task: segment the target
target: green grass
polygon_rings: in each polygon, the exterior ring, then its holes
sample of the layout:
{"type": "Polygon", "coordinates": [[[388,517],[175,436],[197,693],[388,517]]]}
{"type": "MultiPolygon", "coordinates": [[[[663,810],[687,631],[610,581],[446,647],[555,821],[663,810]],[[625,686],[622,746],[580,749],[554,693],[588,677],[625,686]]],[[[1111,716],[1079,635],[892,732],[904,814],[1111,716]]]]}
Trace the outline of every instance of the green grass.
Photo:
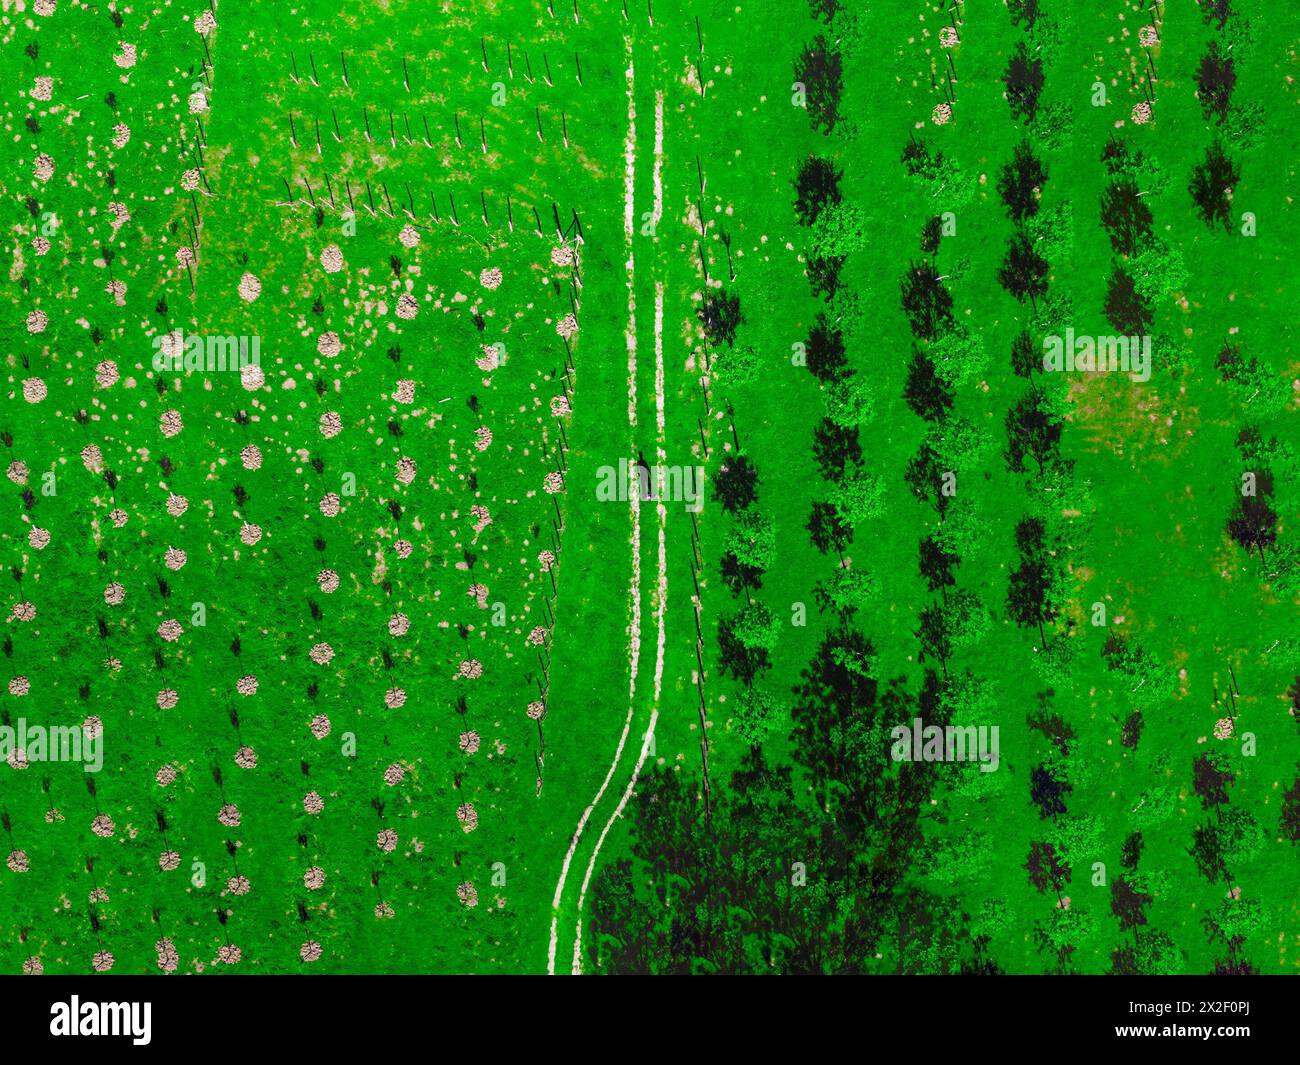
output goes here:
{"type": "MultiPolygon", "coordinates": [[[[762,684],[785,701],[829,625],[813,594],[838,561],[811,548],[805,524],[812,501],[828,498],[811,451],[820,386],[790,355],[821,309],[804,276],[809,239],[791,210],[798,164],[811,153],[834,156],[869,236],[842,274],[865,313],[849,337],[849,360],[877,397],[861,438],[868,468],[886,480],[885,508],[845,553],[881,586],[857,621],[879,650],[880,676],[921,685],[915,619],[930,599],[916,569],[917,543],[936,523],[902,476],[926,429],[901,399],[912,342],[898,287],[927,218],[949,207],[907,179],[898,156],[913,131],[959,163],[970,192],[939,252],[957,313],[991,352],[989,371],[959,392],[956,411],[988,431],[993,447],[958,477],[982,516],[957,577],[991,611],[992,631],[949,665],[991,683],[1003,765],[977,788],[945,768],[907,884],[936,891],[973,918],[990,899],[1007,907],[988,952],[1011,973],[1049,969],[1031,934],[1055,904],[1029,887],[1022,863],[1043,830],[1027,782],[1049,745],[1024,723],[1046,685],[1032,665],[1038,637],[1005,619],[1015,523],[1050,506],[1036,477],[1006,471],[1004,415],[1027,386],[1009,371],[1010,343],[1026,315],[995,279],[1012,226],[996,193],[996,176],[1026,132],[1009,118],[1000,75],[1022,34],[999,3],[964,4],[953,123],[932,125],[939,5],[865,11],[845,51],[844,126],[827,138],[791,102],[792,67],[816,26],[804,5],[661,4],[581,10],[517,0],[452,13],[406,5],[259,7],[227,0],[205,42],[191,25],[204,4],[127,14],[119,32],[103,6],[16,17],[1,46],[0,94],[11,135],[2,187],[14,258],[3,300],[9,346],[5,460],[28,466],[0,522],[14,603],[35,604],[34,621],[6,623],[5,667],[32,690],[2,699],[5,721],[75,725],[92,714],[104,723],[104,772],[55,763],[0,770],[8,837],[30,868],[0,875],[1,969],[80,973],[109,950],[115,972],[156,972],[155,942],[172,939],[183,971],[298,972],[303,942],[321,944],[321,971],[545,972],[552,919],[560,930],[556,970],[568,972],[583,880],[632,853],[635,806],[614,817],[657,709],[649,761],[699,785],[702,767],[692,556],[698,558],[710,787],[721,802],[748,748],[733,721],[739,687],[718,663],[717,625],[740,607],[717,571],[731,520],[711,498],[694,524],[682,505],[640,507],[640,654],[629,700],[630,510],[593,502],[600,469],[639,454],[716,473],[737,440],[760,471],[760,508],[774,520],[778,556],[756,594],[785,624],[762,684]],[[761,375],[735,389],[705,376],[699,213],[710,287],[739,293],[761,375]],[[174,327],[202,335],[259,337],[265,386],[247,390],[236,373],[156,373],[153,340],[174,327]],[[566,354],[555,325],[579,300],[572,415],[552,416],[566,354]],[[636,119],[633,238],[623,237],[629,66],[636,119]],[[577,843],[558,909],[551,900],[578,821],[601,787],[626,726],[626,746],[577,843]],[[926,859],[975,834],[979,860],[929,876],[926,859]],[[581,287],[550,260],[557,216],[578,254],[581,287]],[[663,291],[664,430],[657,432],[654,313],[663,291]],[[656,102],[663,95],[662,217],[652,229],[656,102]],[[636,321],[635,426],[628,414],[628,255],[636,321]],[[660,528],[665,540],[662,689],[655,699],[660,528]],[[567,445],[564,493],[545,494],[562,422],[567,445]],[[564,520],[555,584],[537,565],[564,520]],[[187,97],[210,79],[200,135],[187,97]],[[546,628],[549,676],[525,636],[546,628]],[[485,344],[504,345],[499,370],[477,368],[485,344]],[[124,203],[131,220],[111,235],[107,203],[124,203]],[[119,40],[137,44],[134,68],[112,62],[119,40]],[[38,151],[56,161],[48,183],[31,177],[38,151]],[[36,76],[53,77],[51,102],[29,96],[36,76]],[[253,303],[236,292],[245,271],[262,283],[253,303]],[[327,273],[319,255],[339,246],[346,268],[327,273]],[[99,387],[95,364],[112,359],[120,377],[99,387]],[[82,461],[96,445],[115,485],[82,461]],[[316,350],[326,330],[342,340],[336,359],[316,350]],[[201,161],[204,182],[190,195],[181,176],[201,161]],[[159,432],[166,410],[184,417],[179,436],[159,432]],[[111,839],[89,831],[97,812],[113,817],[111,839]],[[467,658],[483,662],[481,679],[454,678],[467,658]],[[49,395],[27,402],[22,382],[38,377],[49,395]],[[405,291],[418,300],[413,320],[394,314],[405,291]],[[199,235],[192,275],[175,257],[199,235]],[[242,949],[238,965],[213,964],[225,944],[242,949]],[[217,821],[224,802],[240,808],[238,829],[217,821]],[[397,234],[414,219],[421,241],[408,250],[397,234]],[[174,617],[185,631],[173,644],[156,631],[174,617]],[[324,566],[342,581],[332,595],[317,587],[324,566]],[[177,572],[163,566],[168,546],[189,556],[177,572]],[[245,446],[261,448],[259,470],[239,464],[245,446]],[[234,762],[241,744],[257,751],[256,769],[234,762]],[[472,504],[493,517],[475,541],[472,504]],[[318,741],[307,726],[321,713],[333,729],[318,741]],[[49,316],[38,335],[23,324],[34,308],[49,316]],[[264,530],[255,546],[240,543],[245,521],[264,530]],[[337,518],[318,509],[327,492],[341,496],[337,518]],[[337,412],[343,431],[322,436],[324,413],[337,412]],[[409,486],[395,479],[400,458],[417,467],[409,486]],[[49,547],[29,546],[30,527],[50,530],[49,547]],[[467,802],[479,817],[471,833],[456,818],[467,802]],[[111,148],[116,122],[131,127],[127,146],[111,148]],[[301,805],[312,790],[326,803],[314,818],[301,805]],[[545,692],[542,730],[525,712],[545,692]],[[466,593],[484,583],[489,610],[466,593]]],[[[1237,771],[1231,801],[1256,815],[1266,843],[1233,877],[1266,917],[1245,951],[1265,973],[1295,969],[1294,847],[1277,832],[1281,795],[1295,778],[1295,726],[1283,694],[1294,677],[1294,602],[1279,601],[1223,530],[1242,474],[1234,438],[1251,416],[1219,380],[1213,361],[1226,335],[1294,382],[1293,261],[1295,14],[1255,4],[1234,100],[1266,105],[1259,148],[1233,151],[1244,170],[1232,207],[1258,216],[1258,237],[1209,230],[1194,216],[1186,179],[1211,139],[1191,78],[1210,34],[1193,12],[1171,10],[1162,28],[1155,123],[1115,129],[1140,97],[1123,75],[1141,12],[1123,4],[1103,12],[1050,12],[1058,28],[1042,102],[1069,108],[1064,137],[1039,149],[1050,172],[1042,207],[1072,206],[1071,253],[1052,258],[1052,290],[1072,293],[1078,333],[1109,333],[1101,311],[1112,255],[1098,216],[1102,147],[1113,131],[1155,156],[1170,181],[1150,203],[1157,233],[1182,253],[1191,280],[1157,307],[1157,329],[1183,335],[1192,357],[1141,386],[1111,375],[1071,382],[1063,449],[1084,507],[1060,519],[1078,657],[1051,704],[1075,729],[1069,812],[1097,818],[1099,842],[1073,870],[1071,908],[1093,918],[1072,959],[1080,971],[1104,972],[1121,937],[1091,863],[1118,874],[1120,843],[1141,826],[1156,894],[1149,921],[1176,941],[1185,972],[1208,970],[1216,955],[1199,922],[1225,891],[1199,877],[1186,849],[1203,815],[1191,790],[1192,758],[1218,747],[1237,771]],[[1129,694],[1102,660],[1091,604],[1105,602],[1110,632],[1133,638],[1180,677],[1174,697],[1149,711],[1137,751],[1119,745],[1129,694]],[[1241,686],[1239,729],[1255,734],[1257,755],[1212,738],[1231,665],[1241,686]],[[1162,777],[1177,797],[1162,818],[1134,816],[1139,795],[1162,777]],[[1108,84],[1107,107],[1088,104],[1096,79],[1108,84]]],[[[1296,485],[1278,482],[1281,541],[1296,531],[1296,485]]],[[[1294,399],[1267,430],[1296,444],[1294,399]]],[[[770,761],[790,761],[785,719],[765,746],[770,761]]],[[[901,960],[886,951],[867,967],[891,972],[901,960]]]]}

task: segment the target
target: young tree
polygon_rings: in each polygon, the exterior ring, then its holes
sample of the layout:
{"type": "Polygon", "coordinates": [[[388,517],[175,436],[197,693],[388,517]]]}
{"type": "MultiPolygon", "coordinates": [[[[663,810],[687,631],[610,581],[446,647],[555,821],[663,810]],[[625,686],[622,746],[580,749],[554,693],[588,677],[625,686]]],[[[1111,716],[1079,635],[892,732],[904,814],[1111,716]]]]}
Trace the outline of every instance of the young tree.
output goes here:
{"type": "Polygon", "coordinates": [[[734,597],[744,593],[748,599],[749,593],[762,588],[763,569],[743,562],[733,554],[727,553],[721,557],[719,565],[722,578],[734,597]]]}
{"type": "Polygon", "coordinates": [[[1039,157],[1035,155],[1029,141],[1022,141],[1014,148],[1012,160],[1003,167],[997,183],[998,191],[1013,221],[1021,222],[1037,214],[1039,210],[1042,190],[1048,179],[1048,172],[1039,157]]]}
{"type": "Polygon", "coordinates": [[[1041,478],[1049,464],[1057,458],[1064,424],[1054,419],[1045,394],[1034,390],[1020,396],[1006,415],[1005,426],[1009,441],[1004,456],[1009,471],[1023,473],[1025,459],[1030,458],[1036,463],[1041,478]]]}
{"type": "Polygon", "coordinates": [[[1145,242],[1141,250],[1130,259],[1128,266],[1138,293],[1143,300],[1150,302],[1182,290],[1188,281],[1188,273],[1182,254],[1164,240],[1152,239],[1145,242]]]}
{"type": "Polygon", "coordinates": [[[1124,177],[1109,184],[1103,191],[1100,203],[1101,222],[1108,234],[1112,247],[1116,254],[1128,256],[1135,254],[1140,244],[1150,237],[1153,223],[1153,216],[1136,183],[1130,178],[1124,177]]]}
{"type": "Polygon", "coordinates": [[[811,227],[811,237],[814,251],[817,255],[825,257],[842,258],[862,249],[866,244],[867,216],[859,204],[841,201],[822,210],[811,227]]]}
{"type": "Polygon", "coordinates": [[[830,26],[841,10],[840,0],[809,0],[809,7],[813,16],[829,26],[830,26]]]}
{"type": "Polygon", "coordinates": [[[877,597],[880,590],[878,584],[864,568],[850,566],[841,566],[835,570],[831,578],[818,584],[813,592],[822,611],[833,610],[846,622],[859,609],[877,597]]]}
{"type": "Polygon", "coordinates": [[[879,477],[858,468],[834,486],[830,498],[841,520],[847,525],[855,529],[883,512],[884,506],[885,482],[879,477]]]}
{"type": "Polygon", "coordinates": [[[1175,975],[1183,971],[1184,956],[1167,932],[1151,931],[1135,939],[1134,944],[1121,947],[1112,954],[1112,975],[1175,975]]]}
{"type": "Polygon", "coordinates": [[[1234,61],[1230,55],[1225,54],[1217,40],[1212,40],[1206,53],[1202,58],[1196,76],[1197,92],[1206,120],[1215,117],[1221,126],[1226,118],[1236,80],[1234,61]]]}
{"type": "Polygon", "coordinates": [[[955,394],[938,374],[935,363],[914,343],[903,396],[908,406],[918,417],[931,422],[939,420],[952,408],[955,394]]]}
{"type": "Polygon", "coordinates": [[[1144,844],[1144,837],[1140,831],[1134,831],[1125,838],[1121,848],[1121,863],[1124,868],[1131,870],[1135,870],[1139,864],[1144,844]]]}
{"type": "Polygon", "coordinates": [[[713,480],[713,496],[730,514],[747,509],[757,499],[757,485],[759,480],[756,468],[744,454],[732,456],[721,465],[713,480]]]}
{"type": "Polygon", "coordinates": [[[843,333],[831,323],[825,314],[819,313],[815,319],[805,345],[806,364],[810,372],[823,383],[836,379],[847,370],[847,359],[843,333]]]}
{"type": "Polygon", "coordinates": [[[1042,59],[1031,57],[1025,43],[1021,40],[1013,53],[1004,76],[1005,94],[1014,119],[1032,123],[1037,112],[1040,94],[1045,83],[1042,59]]]}
{"type": "Polygon", "coordinates": [[[1264,833],[1256,818],[1246,809],[1236,806],[1224,806],[1219,816],[1224,860],[1230,868],[1236,868],[1254,858],[1264,846],[1264,833]]]}
{"type": "Polygon", "coordinates": [[[1072,785],[1054,775],[1053,769],[1046,764],[1042,764],[1030,771],[1030,797],[1040,814],[1040,819],[1047,819],[1068,813],[1064,800],[1073,790],[1072,785]]]}
{"type": "Polygon", "coordinates": [[[770,647],[775,645],[779,623],[763,605],[756,602],[748,605],[740,614],[721,620],[718,627],[719,665],[722,673],[732,675],[743,685],[751,685],[758,674],[770,668],[770,647]]]}
{"type": "Polygon", "coordinates": [[[829,502],[813,501],[807,526],[812,544],[820,553],[825,554],[833,550],[840,556],[845,548],[853,541],[853,528],[843,521],[835,505],[829,502]]]}
{"type": "Polygon", "coordinates": [[[1019,27],[1023,21],[1028,31],[1032,31],[1039,16],[1039,0],[1005,0],[1008,11],[1014,25],[1019,27]]]}
{"type": "Polygon", "coordinates": [[[806,271],[812,295],[816,298],[825,298],[833,303],[842,293],[840,276],[845,262],[845,257],[827,256],[811,251],[808,257],[806,271]]]}
{"type": "Polygon", "coordinates": [[[1201,11],[1204,24],[1208,26],[1213,26],[1220,31],[1225,29],[1230,18],[1236,14],[1232,7],[1232,0],[1198,0],[1198,5],[1201,11]]]}
{"type": "Polygon", "coordinates": [[[964,326],[957,326],[943,332],[929,345],[928,356],[933,363],[936,373],[950,389],[956,389],[981,375],[988,367],[990,359],[982,339],[964,326]]]}
{"type": "Polygon", "coordinates": [[[920,616],[920,627],[916,634],[920,638],[922,654],[928,654],[938,659],[946,674],[946,665],[954,653],[975,644],[987,631],[991,622],[987,612],[977,597],[968,590],[958,590],[943,603],[933,604],[923,609],[920,616]]]}
{"type": "Polygon", "coordinates": [[[1035,348],[1030,332],[1022,329],[1013,340],[1010,360],[1013,373],[1028,380],[1033,374],[1043,369],[1043,357],[1042,352],[1035,348]]]}
{"type": "Polygon", "coordinates": [[[941,327],[951,326],[953,319],[953,301],[932,264],[928,262],[910,265],[901,282],[902,308],[907,316],[913,333],[917,338],[928,341],[935,339],[941,327]]]}
{"type": "Polygon", "coordinates": [[[859,431],[856,426],[846,427],[829,418],[823,418],[814,430],[813,451],[823,479],[834,482],[842,480],[849,465],[858,465],[862,460],[862,451],[859,441],[859,431]]]}
{"type": "Polygon", "coordinates": [[[1212,884],[1227,877],[1223,840],[1218,826],[1211,822],[1194,829],[1192,843],[1189,852],[1200,874],[1212,884]]]}
{"type": "Polygon", "coordinates": [[[1038,654],[1033,657],[1031,664],[1036,673],[1048,684],[1067,686],[1073,679],[1073,665],[1077,657],[1076,642],[1067,635],[1059,634],[1050,638],[1038,654]]]}
{"type": "Polygon", "coordinates": [[[1031,842],[1029,855],[1024,866],[1028,873],[1030,886],[1042,895],[1048,892],[1056,895],[1059,903],[1062,899],[1062,892],[1072,875],[1072,870],[1061,858],[1052,844],[1041,841],[1031,842]]]}
{"type": "Polygon", "coordinates": [[[1243,356],[1239,345],[1226,343],[1218,355],[1217,362],[1221,379],[1227,383],[1242,403],[1249,405],[1255,416],[1262,417],[1281,411],[1290,401],[1290,387],[1286,378],[1272,372],[1253,355],[1243,356]]]}
{"type": "Polygon", "coordinates": [[[923,226],[920,244],[920,248],[923,253],[932,256],[936,254],[940,246],[942,239],[943,222],[940,216],[935,215],[927,219],[923,226]]]}
{"type": "Polygon", "coordinates": [[[740,307],[739,296],[729,292],[725,293],[711,292],[705,299],[703,306],[699,309],[699,316],[709,341],[715,345],[734,345],[736,331],[745,319],[740,307]]]}
{"type": "Polygon", "coordinates": [[[1140,708],[1158,705],[1168,699],[1176,686],[1175,676],[1171,670],[1163,666],[1148,652],[1137,643],[1112,635],[1103,646],[1101,654],[1109,669],[1123,675],[1128,689],[1126,697],[1130,703],[1140,708]]]}
{"type": "Polygon", "coordinates": [[[1106,317],[1119,335],[1146,335],[1154,322],[1154,315],[1150,307],[1136,287],[1131,276],[1119,265],[1114,264],[1108,284],[1108,289],[1103,311],[1106,317]]]}
{"type": "Polygon", "coordinates": [[[929,426],[925,438],[926,446],[932,450],[939,465],[949,471],[974,469],[979,465],[992,446],[992,440],[987,430],[969,419],[959,416],[951,416],[929,426]]]}
{"type": "Polygon", "coordinates": [[[743,510],[737,517],[727,535],[725,542],[725,550],[746,565],[761,569],[770,567],[775,555],[775,532],[769,517],[755,510],[743,510]]]}
{"type": "Polygon", "coordinates": [[[828,419],[836,425],[845,429],[854,429],[872,417],[876,397],[867,382],[866,377],[849,372],[826,384],[822,397],[828,419]]]}
{"type": "Polygon", "coordinates": [[[736,721],[738,733],[752,746],[761,746],[784,715],[784,709],[778,700],[767,689],[755,686],[743,688],[736,699],[736,721]]]}
{"type": "Polygon", "coordinates": [[[1038,710],[1027,716],[1026,721],[1027,726],[1039,732],[1052,743],[1063,758],[1070,754],[1070,745],[1076,737],[1075,731],[1061,715],[1049,711],[1044,697],[1054,694],[1050,691],[1038,694],[1041,703],[1038,710]]]}
{"type": "Polygon", "coordinates": [[[1046,259],[1039,255],[1023,229],[1018,229],[1012,238],[998,272],[998,281],[1010,295],[1022,304],[1027,297],[1036,310],[1038,298],[1046,294],[1048,287],[1047,276],[1050,266],[1046,259]]]}
{"type": "Polygon", "coordinates": [[[1243,955],[1243,947],[1248,938],[1262,930],[1265,924],[1263,911],[1259,902],[1238,896],[1230,895],[1219,903],[1218,909],[1202,917],[1202,922],[1211,941],[1223,944],[1228,950],[1228,958],[1216,961],[1215,973],[1248,975],[1254,972],[1254,967],[1243,955]]]}
{"type": "Polygon", "coordinates": [[[1046,559],[1022,558],[1020,565],[1010,576],[1006,608],[1008,614],[1017,625],[1027,628],[1037,627],[1040,634],[1041,646],[1046,647],[1047,639],[1043,626],[1055,619],[1056,609],[1048,599],[1054,583],[1046,559]]]}
{"type": "Polygon", "coordinates": [[[840,53],[830,44],[825,35],[820,34],[806,45],[795,64],[795,80],[804,85],[808,115],[813,127],[831,134],[839,121],[839,109],[842,92],[842,61],[840,53]]]}
{"type": "Polygon", "coordinates": [[[794,206],[797,219],[801,225],[812,226],[823,208],[839,204],[842,198],[839,185],[843,175],[833,161],[816,155],[810,155],[804,161],[795,180],[796,197],[794,206]]]}
{"type": "Polygon", "coordinates": [[[956,586],[954,571],[960,561],[959,556],[945,551],[931,535],[920,541],[918,566],[920,574],[930,592],[940,592],[946,600],[947,589],[956,586]]]}
{"type": "Polygon", "coordinates": [[[1221,142],[1216,140],[1207,148],[1204,160],[1194,168],[1189,186],[1189,191],[1201,219],[1208,226],[1213,227],[1216,222],[1221,223],[1226,231],[1232,231],[1232,221],[1230,215],[1232,190],[1240,179],[1240,171],[1236,163],[1227,155],[1221,142]]]}
{"type": "Polygon", "coordinates": [[[1193,761],[1193,784],[1195,794],[1200,798],[1203,809],[1210,810],[1228,802],[1228,787],[1235,782],[1235,774],[1224,765],[1222,756],[1215,754],[1201,754],[1193,761]]]}
{"type": "Polygon", "coordinates": [[[1121,745],[1126,748],[1136,750],[1139,744],[1141,734],[1145,726],[1145,720],[1140,710],[1133,710],[1125,719],[1121,727],[1121,745]]]}
{"type": "Polygon", "coordinates": [[[1262,556],[1266,548],[1273,546],[1277,536],[1276,529],[1277,515],[1270,504],[1271,478],[1264,474],[1259,477],[1258,494],[1253,496],[1237,496],[1235,508],[1227,523],[1227,531],[1232,540],[1245,549],[1250,556],[1257,548],[1262,556]]]}
{"type": "Polygon", "coordinates": [[[1127,932],[1147,924],[1146,911],[1154,900],[1154,896],[1135,887],[1125,877],[1119,876],[1111,882],[1111,912],[1119,921],[1121,932],[1127,932]]]}
{"type": "Polygon", "coordinates": [[[939,545],[946,551],[960,555],[968,555],[974,553],[987,532],[989,525],[988,517],[971,492],[953,497],[939,497],[945,504],[940,513],[940,522],[933,534],[939,545]]]}
{"type": "MultiPolygon", "coordinates": [[[[1300,777],[1297,777],[1291,788],[1283,794],[1279,824],[1281,834],[1293,844],[1300,844],[1300,777]]],[[[1300,690],[1300,683],[1296,686],[1300,690]]]]}

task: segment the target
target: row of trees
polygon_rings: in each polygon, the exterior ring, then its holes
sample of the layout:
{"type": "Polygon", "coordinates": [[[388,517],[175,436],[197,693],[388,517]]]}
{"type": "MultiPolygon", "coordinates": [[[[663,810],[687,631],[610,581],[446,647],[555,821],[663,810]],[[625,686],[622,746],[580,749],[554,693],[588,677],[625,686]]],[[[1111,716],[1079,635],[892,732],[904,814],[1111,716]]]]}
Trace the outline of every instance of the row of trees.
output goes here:
{"type": "MultiPolygon", "coordinates": [[[[1034,664],[1055,661],[1061,681],[1075,645],[1068,634],[1054,631],[1068,593],[1061,559],[1066,537],[1057,511],[1042,505],[1045,491],[1069,482],[1074,464],[1059,453],[1067,404],[1064,383],[1044,373],[1040,335],[1059,331],[1072,309],[1068,294],[1050,291],[1051,259],[1070,255],[1073,217],[1068,201],[1044,209],[1043,200],[1051,175],[1038,147],[1048,141],[1038,120],[1038,99],[1046,84],[1045,62],[1029,56],[1052,58],[1044,46],[1049,20],[1034,3],[1023,11],[1011,8],[1012,19],[1027,34],[1013,54],[1007,75],[1007,97],[1012,120],[1023,124],[1022,137],[998,175],[997,190],[1012,231],[997,275],[998,283],[1021,306],[1021,326],[1011,343],[1010,370],[1029,387],[1010,406],[1004,420],[1007,443],[1002,457],[1009,474],[1027,475],[1029,510],[1016,524],[1013,535],[1017,562],[1009,577],[1004,611],[1017,626],[1038,634],[1034,664]],[[1017,72],[1022,88],[1013,92],[1017,72]]],[[[1027,726],[1048,742],[1029,774],[1030,801],[1038,811],[1041,829],[1033,835],[1024,865],[1030,887],[1054,900],[1050,914],[1033,923],[1033,940],[1039,952],[1050,957],[1055,972],[1071,972],[1071,958],[1091,916],[1066,894],[1075,868],[1088,859],[1096,823],[1068,810],[1073,789],[1075,731],[1054,707],[1055,692],[1050,688],[1037,694],[1038,710],[1026,717],[1027,726]]]]}
{"type": "MultiPolygon", "coordinates": [[[[1235,438],[1243,472],[1226,525],[1227,535],[1250,556],[1258,554],[1261,575],[1280,599],[1292,602],[1300,592],[1300,546],[1278,543],[1279,517],[1275,493],[1280,485],[1293,489],[1300,480],[1300,457],[1284,435],[1281,441],[1266,427],[1269,419],[1284,413],[1292,399],[1288,381],[1235,342],[1226,339],[1215,360],[1220,379],[1249,419],[1235,438]]],[[[1190,852],[1200,873],[1212,884],[1228,885],[1228,895],[1202,919],[1209,938],[1223,953],[1214,966],[1218,973],[1251,974],[1257,970],[1244,953],[1244,941],[1264,924],[1260,904],[1233,885],[1233,870],[1263,847],[1264,831],[1250,812],[1230,805],[1229,792],[1236,775],[1225,756],[1202,755],[1193,762],[1193,786],[1205,812],[1215,815],[1194,830],[1190,852]]],[[[1240,179],[1240,166],[1229,156],[1220,133],[1242,148],[1254,147],[1262,109],[1256,104],[1237,105],[1232,96],[1237,81],[1236,64],[1248,35],[1244,17],[1225,1],[1203,4],[1203,20],[1214,31],[1197,70],[1197,94],[1207,121],[1213,119],[1218,128],[1202,163],[1195,168],[1188,188],[1199,216],[1210,227],[1221,224],[1226,232],[1232,232],[1231,206],[1233,190],[1240,179]]],[[[1283,796],[1278,832],[1293,844],[1300,843],[1300,776],[1283,796]]],[[[1300,680],[1298,676],[1290,693],[1291,713],[1300,728],[1300,680]]]]}
{"type": "MultiPolygon", "coordinates": [[[[670,772],[654,774],[639,791],[632,858],[606,868],[593,886],[593,916],[588,948],[593,969],[612,972],[852,973],[879,969],[884,951],[911,971],[946,971],[959,966],[957,939],[946,900],[903,887],[921,842],[919,818],[938,770],[926,764],[895,767],[888,757],[888,725],[925,713],[902,680],[881,683],[874,646],[856,624],[873,582],[843,554],[854,539],[854,527],[879,509],[880,487],[864,468],[858,427],[870,416],[870,393],[848,364],[848,344],[837,308],[853,295],[840,283],[844,264],[860,245],[861,219],[841,193],[841,172],[830,152],[805,159],[794,177],[796,219],[805,227],[812,296],[825,301],[806,338],[806,364],[821,386],[823,413],[813,432],[813,452],[828,490],[814,506],[807,527],[814,547],[839,559],[833,575],[817,585],[814,596],[827,623],[814,655],[791,692],[789,764],[775,764],[762,742],[785,713],[750,713],[748,702],[777,701],[761,694],[765,659],[744,678],[742,663],[755,664],[751,649],[722,651],[744,686],[735,719],[749,748],[725,790],[717,788],[709,808],[692,781],[670,772]]],[[[723,578],[747,606],[726,628],[738,643],[771,554],[770,524],[756,516],[758,478],[752,463],[738,450],[719,472],[714,492],[734,519],[722,565],[723,578]]],[[[833,43],[845,14],[834,0],[815,0],[814,13],[827,27],[797,60],[796,77],[808,85],[810,123],[825,133],[842,128],[834,108],[842,59],[833,43]]],[[[732,354],[722,350],[717,365],[724,380],[732,354]]]]}
{"type": "MultiPolygon", "coordinates": [[[[768,605],[753,596],[762,586],[763,575],[775,558],[775,530],[770,517],[757,506],[760,480],[756,465],[741,448],[730,403],[727,409],[735,449],[726,455],[714,478],[714,498],[732,518],[724,543],[719,574],[734,598],[744,597],[743,608],[718,622],[718,638],[721,672],[732,675],[741,685],[735,719],[745,738],[759,744],[775,722],[779,702],[757,682],[771,667],[771,654],[779,637],[781,623],[768,605]]],[[[753,349],[736,344],[736,329],[744,322],[737,293],[727,290],[707,296],[699,314],[709,341],[721,345],[711,365],[723,385],[748,382],[757,370],[753,349]]]]}

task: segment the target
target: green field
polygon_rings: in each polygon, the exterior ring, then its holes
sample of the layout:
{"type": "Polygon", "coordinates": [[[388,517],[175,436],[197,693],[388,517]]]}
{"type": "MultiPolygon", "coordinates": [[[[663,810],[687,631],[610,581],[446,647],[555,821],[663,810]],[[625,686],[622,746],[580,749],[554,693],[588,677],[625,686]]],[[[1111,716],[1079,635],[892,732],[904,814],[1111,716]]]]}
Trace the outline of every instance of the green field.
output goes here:
{"type": "Polygon", "coordinates": [[[1300,836],[1300,370],[1294,302],[1299,14],[1277,0],[1100,6],[994,0],[875,4],[500,0],[482,5],[160,4],[25,2],[0,21],[0,95],[9,136],[0,177],[11,254],[3,304],[8,383],[0,425],[9,501],[0,532],[10,574],[0,712],[2,972],[693,973],[1286,973],[1300,965],[1297,846],[1300,836]],[[1079,337],[1146,336],[1151,374],[1045,371],[1039,353],[1067,329],[1079,337]],[[915,720],[936,728],[998,729],[997,766],[898,758],[892,730],[915,720]],[[632,462],[663,473],[665,491],[641,499],[632,462]],[[61,759],[34,736],[66,728],[61,759]]]}

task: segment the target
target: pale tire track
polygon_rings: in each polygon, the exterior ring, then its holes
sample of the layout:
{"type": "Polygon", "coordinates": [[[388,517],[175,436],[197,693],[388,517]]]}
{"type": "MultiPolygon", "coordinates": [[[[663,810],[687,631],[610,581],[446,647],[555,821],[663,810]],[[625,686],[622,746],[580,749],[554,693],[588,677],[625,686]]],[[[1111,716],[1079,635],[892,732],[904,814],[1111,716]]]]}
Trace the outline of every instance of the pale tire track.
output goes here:
{"type": "MultiPolygon", "coordinates": [[[[603,828],[590,858],[579,893],[572,965],[572,975],[581,975],[582,913],[587,889],[605,839],[615,823],[621,816],[634,791],[654,740],[654,732],[658,717],[666,644],[665,616],[668,592],[666,538],[666,507],[661,500],[656,507],[658,522],[658,566],[655,616],[656,630],[656,658],[651,715],[636,765],[617,806],[603,828]]],[[[656,367],[655,374],[658,461],[662,464],[666,459],[665,440],[665,420],[666,410],[664,385],[663,330],[664,285],[661,281],[656,283],[654,330],[656,367]]],[[[662,123],[662,94],[660,94],[657,123],[662,123]]],[[[662,131],[656,136],[656,147],[662,151],[662,131]]]]}

